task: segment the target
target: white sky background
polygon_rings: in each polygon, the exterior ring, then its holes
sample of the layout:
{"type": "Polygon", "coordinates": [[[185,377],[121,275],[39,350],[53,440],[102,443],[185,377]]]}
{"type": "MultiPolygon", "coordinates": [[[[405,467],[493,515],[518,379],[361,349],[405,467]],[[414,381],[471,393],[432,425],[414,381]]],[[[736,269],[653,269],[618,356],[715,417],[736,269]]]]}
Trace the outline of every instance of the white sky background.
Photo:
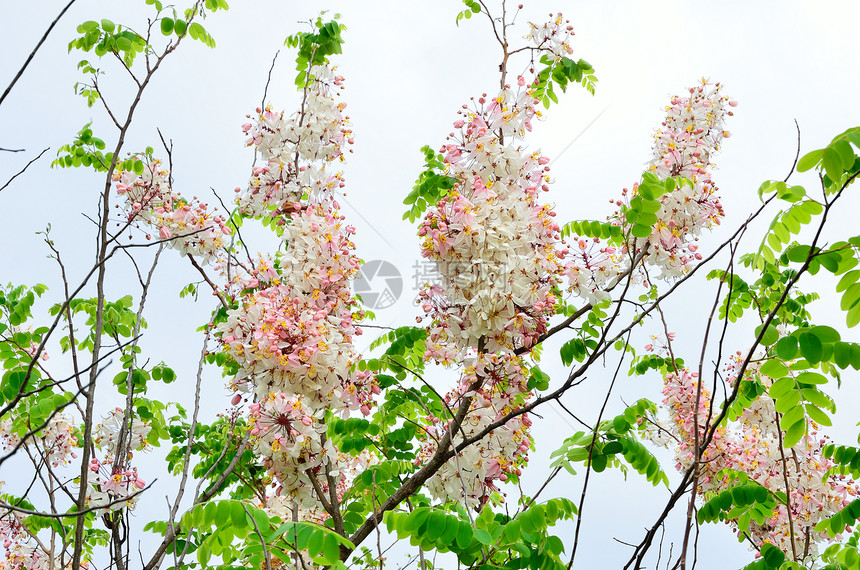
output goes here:
{"type": "MultiPolygon", "coordinates": [[[[825,145],[834,135],[860,123],[857,28],[860,5],[850,2],[707,2],[657,1],[569,2],[529,1],[510,37],[524,36],[529,19],[541,24],[549,12],[562,10],[575,26],[574,51],[594,66],[599,80],[595,97],[574,86],[550,110],[527,143],[553,159],[578,135],[578,139],[552,167],[556,183],[542,199],[554,201],[561,223],[577,218],[603,219],[610,199],[637,180],[650,155],[651,135],[660,122],[668,97],[706,76],[725,85],[724,92],[739,101],[713,177],[722,190],[727,216],[715,239],[726,236],[757,204],[756,190],[762,180],[783,178],[794,160],[797,118],[805,152],[825,145]]],[[[345,215],[359,230],[355,241],[362,259],[385,259],[400,267],[406,290],[395,307],[377,312],[379,325],[413,324],[412,266],[419,257],[415,227],[401,221],[402,202],[422,167],[421,145],[441,146],[460,105],[498,85],[499,52],[485,18],[453,24],[459,2],[288,2],[235,0],[228,12],[215,14],[205,24],[219,45],[214,51],[190,40],[166,60],[142,102],[125,150],[159,147],[156,126],[174,143],[176,189],[186,195],[210,196],[210,186],[229,201],[234,187],[245,185],[252,157],[239,127],[259,104],[272,57],[281,48],[268,96],[274,108],[296,109],[293,54],[281,43],[323,8],[340,13],[346,26],[344,54],[334,59],[347,79],[345,97],[357,140],[346,166],[345,215]]],[[[52,150],[0,195],[0,208],[5,238],[0,241],[0,282],[49,284],[51,302],[60,299],[58,272],[37,232],[49,224],[76,283],[91,264],[96,229],[80,213],[94,216],[103,178],[78,169],[48,169],[51,158],[88,121],[112,149],[115,131],[99,105],[90,109],[72,91],[81,54],[65,52],[76,26],[85,20],[106,18],[138,28],[152,9],[139,2],[79,0],[59,24],[0,110],[0,147],[27,149],[20,154],[0,153],[0,184],[48,145],[52,150]]],[[[144,352],[175,367],[181,380],[167,389],[154,386],[153,395],[172,399],[189,397],[201,339],[194,332],[213,306],[206,297],[197,305],[177,299],[180,288],[199,277],[186,261],[167,250],[148,307],[149,331],[144,338],[144,352]]],[[[633,473],[625,484],[620,474],[606,472],[592,479],[593,488],[585,507],[580,565],[615,567],[626,559],[627,549],[610,538],[636,543],[658,513],[669,492],[652,488],[633,473]]],[[[65,1],[4,3],[0,18],[0,85],[3,89],[65,1]]],[[[687,289],[670,325],[687,343],[691,362],[703,323],[715,287],[699,284],[687,289]]],[[[700,543],[700,568],[739,568],[751,555],[722,527],[708,526],[700,543]]],[[[552,409],[544,409],[534,431],[539,447],[532,460],[535,474],[524,490],[534,492],[547,468],[548,455],[573,428],[552,409]]],[[[601,395],[615,362],[589,376],[591,386],[569,396],[566,402],[589,423],[595,421],[601,395]]],[[[659,378],[622,378],[608,416],[641,395],[659,400],[659,378]]],[[[130,83],[119,67],[106,60],[104,85],[115,108],[125,109],[130,83]]],[[[857,390],[841,395],[841,441],[853,442],[857,390]]],[[[137,292],[128,262],[113,263],[110,297],[137,292]]],[[[216,370],[207,371],[209,417],[225,409],[228,395],[216,370]]],[[[579,498],[580,480],[563,475],[542,496],[579,498]]],[[[857,233],[856,198],[848,197],[833,227],[857,233]]],[[[555,343],[548,344],[542,367],[558,382],[564,377],[555,343]]],[[[667,540],[681,536],[680,518],[667,531],[667,540]]],[[[815,181],[808,176],[793,179],[814,193],[815,181]]],[[[735,331],[731,337],[740,349],[750,339],[735,331]]],[[[759,237],[750,237],[742,250],[756,248],[759,237]]],[[[455,379],[439,374],[440,390],[455,379]]],[[[514,78],[525,61],[508,66],[514,78]]],[[[854,373],[844,376],[845,388],[856,382],[854,373]]],[[[830,282],[821,289],[824,298],[833,290],[830,282]]],[[[271,247],[258,240],[252,250],[271,247]]],[[[361,341],[377,336],[369,329],[361,341]]]]}

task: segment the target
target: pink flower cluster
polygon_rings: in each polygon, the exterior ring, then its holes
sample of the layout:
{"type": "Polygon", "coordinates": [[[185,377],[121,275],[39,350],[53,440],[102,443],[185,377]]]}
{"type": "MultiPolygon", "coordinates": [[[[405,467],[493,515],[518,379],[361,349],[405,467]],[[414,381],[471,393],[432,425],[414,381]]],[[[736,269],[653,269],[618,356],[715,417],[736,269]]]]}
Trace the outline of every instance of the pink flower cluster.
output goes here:
{"type": "Polygon", "coordinates": [[[354,247],[349,237],[355,228],[345,225],[334,201],[322,201],[294,214],[283,235],[287,251],[273,260],[261,260],[254,276],[240,282],[239,287],[248,292],[241,299],[239,308],[228,311],[228,321],[219,327],[222,343],[241,367],[238,379],[254,392],[261,401],[271,392],[283,392],[303,397],[317,408],[336,400],[347,410],[363,408],[372,397],[372,387],[367,373],[347,373],[357,357],[352,348],[353,336],[360,333],[354,322],[356,303],[347,281],[357,274],[358,260],[352,253],[354,247]]]}
{"type": "MultiPolygon", "coordinates": [[[[32,446],[36,448],[45,461],[55,467],[68,464],[70,460],[77,457],[75,450],[78,446],[77,434],[71,417],[64,413],[60,412],[54,415],[40,432],[31,436],[25,441],[25,445],[32,446]]],[[[0,422],[0,450],[10,450],[20,443],[20,438],[14,427],[13,419],[7,419],[0,422]]]]}
{"type": "Polygon", "coordinates": [[[340,163],[344,160],[343,151],[346,145],[353,142],[349,118],[342,113],[347,104],[335,100],[343,86],[344,78],[327,66],[314,66],[311,71],[302,108],[290,116],[275,112],[269,107],[257,110],[257,120],[243,125],[243,131],[248,135],[247,144],[260,152],[265,164],[254,168],[248,187],[243,191],[237,188],[240,211],[249,216],[277,215],[292,211],[304,197],[329,195],[333,190],[344,187],[342,174],[331,171],[330,162],[340,163]]]}
{"type": "MultiPolygon", "coordinates": [[[[456,179],[452,190],[427,212],[419,228],[423,256],[436,262],[442,283],[425,287],[418,295],[429,329],[425,358],[444,364],[473,362],[462,374],[459,387],[444,396],[451,410],[459,407],[466,396],[473,398],[461,429],[450,435],[455,443],[475,434],[524,405],[531,396],[526,384],[529,372],[515,352],[532,347],[545,331],[558,301],[554,290],[570,270],[564,261],[569,252],[561,241],[553,207],[538,203],[539,192],[549,190],[549,159],[538,152],[527,152],[521,143],[538,113],[532,84],[519,76],[516,90],[507,85],[496,97],[480,96],[471,107],[464,105],[442,150],[446,174],[456,179]]],[[[497,488],[495,483],[518,473],[528,459],[530,419],[523,414],[492,431],[486,438],[462,451],[428,481],[428,488],[437,499],[461,501],[473,506],[483,504],[497,488]]],[[[532,35],[539,48],[560,57],[571,52],[567,42],[570,32],[559,16],[541,28],[532,26],[532,35]]],[[[429,418],[420,461],[433,454],[442,435],[451,429],[450,419],[429,418]]]]}
{"type": "MultiPolygon", "coordinates": [[[[511,475],[521,476],[521,469],[528,463],[528,452],[533,441],[528,431],[532,421],[524,414],[507,422],[476,443],[469,446],[448,462],[428,481],[427,486],[432,495],[442,500],[460,502],[472,507],[480,507],[490,499],[491,493],[501,491],[495,482],[506,482],[511,475]]],[[[451,434],[454,445],[480,432],[509,413],[521,407],[531,395],[526,385],[528,373],[520,358],[507,353],[481,353],[472,366],[467,367],[457,389],[445,395],[445,402],[449,409],[456,409],[466,395],[473,397],[469,412],[458,430],[451,434]]],[[[438,440],[453,428],[451,421],[428,416],[425,441],[415,465],[423,463],[435,452],[438,440]]]]}
{"type": "MultiPolygon", "coordinates": [[[[121,467],[113,468],[117,437],[123,418],[123,411],[118,409],[111,412],[102,424],[95,427],[93,444],[98,448],[107,452],[104,465],[95,456],[90,462],[87,480],[86,506],[95,508],[98,514],[126,507],[134,508],[134,499],[125,500],[130,494],[144,487],[144,482],[139,478],[136,468],[121,467]]],[[[5,550],[5,560],[0,563],[0,568],[38,570],[59,567],[59,563],[38,543],[34,545],[32,537],[21,524],[27,516],[7,510],[0,517],[0,539],[5,550]]],[[[78,434],[70,416],[62,412],[57,412],[40,432],[28,438],[24,443],[55,468],[66,465],[77,456],[78,434]]],[[[20,437],[13,429],[13,420],[7,419],[0,423],[0,447],[6,451],[20,443],[20,437]]],[[[135,420],[129,433],[131,440],[131,451],[143,448],[146,434],[150,428],[135,420]]]]}
{"type": "Polygon", "coordinates": [[[550,14],[550,20],[540,26],[530,23],[530,28],[529,39],[539,48],[545,49],[550,52],[558,59],[571,55],[573,50],[569,43],[570,37],[574,35],[572,26],[569,21],[564,19],[561,13],[555,15],[550,14]]]}
{"type": "MultiPolygon", "coordinates": [[[[630,266],[629,253],[646,251],[644,262],[657,270],[652,278],[669,279],[687,274],[691,265],[702,258],[696,242],[703,231],[712,228],[725,215],[709,173],[713,166],[710,159],[728,133],[725,129],[725,118],[734,114],[731,110],[737,103],[720,94],[721,86],[703,80],[699,85],[690,89],[687,97],[673,96],[666,109],[667,115],[655,137],[653,156],[647,169],[662,180],[672,177],[686,177],[692,184],[678,184],[675,189],[659,198],[660,208],[654,213],[658,219],[650,236],[617,247],[602,243],[601,239],[584,237],[576,239],[577,246],[571,249],[572,262],[568,264],[569,291],[592,302],[609,297],[607,291],[630,266]]],[[[623,206],[628,199],[638,194],[638,183],[629,191],[624,188],[621,199],[609,201],[618,207],[623,206]]],[[[628,226],[620,209],[608,218],[611,223],[627,230],[628,226]]],[[[634,281],[645,281],[644,274],[634,274],[634,281]]]]}
{"type": "Polygon", "coordinates": [[[693,185],[682,184],[660,199],[661,206],[657,213],[658,221],[651,236],[647,237],[648,249],[647,262],[661,270],[657,278],[676,277],[686,273],[690,264],[701,258],[695,242],[702,231],[713,227],[725,215],[710,176],[711,155],[718,150],[723,139],[730,136],[725,127],[725,118],[733,114],[729,107],[735,107],[738,103],[720,94],[721,85],[702,80],[699,86],[690,88],[688,97],[672,96],[670,105],[666,107],[667,115],[662,128],[656,133],[653,154],[649,169],[661,179],[679,176],[691,180],[693,185]]]}
{"type": "Polygon", "coordinates": [[[558,230],[551,207],[537,203],[538,191],[548,189],[548,159],[537,153],[529,154],[514,144],[530,126],[529,119],[535,114],[534,99],[527,88],[515,96],[508,90],[489,102],[482,96],[474,112],[460,112],[465,118],[454,123],[460,135],[449,134],[449,143],[442,149],[448,174],[457,180],[452,191],[427,212],[419,229],[423,257],[436,261],[443,280],[441,287],[427,287],[418,295],[425,314],[431,319],[428,355],[442,362],[450,362],[455,353],[463,356],[483,338],[486,352],[507,351],[532,345],[545,330],[547,318],[553,314],[556,300],[552,291],[564,269],[562,261],[567,251],[556,249],[558,230]]]}
{"type": "Polygon", "coordinates": [[[172,189],[169,172],[161,167],[160,161],[156,160],[145,166],[143,174],[138,175],[131,171],[117,170],[114,175],[116,192],[126,199],[125,208],[129,224],[137,225],[143,224],[158,231],[159,238],[165,240],[182,254],[200,257],[204,263],[218,257],[225,248],[224,236],[231,233],[224,217],[209,211],[207,203],[189,202],[172,189]]]}
{"type": "Polygon", "coordinates": [[[115,408],[104,417],[102,422],[93,428],[93,442],[98,450],[102,452],[102,461],[95,456],[90,459],[88,476],[86,482],[87,488],[86,501],[88,507],[97,507],[97,512],[102,513],[123,508],[135,508],[135,498],[125,499],[145,487],[145,482],[138,475],[137,468],[128,466],[133,453],[148,448],[147,437],[152,428],[145,422],[133,417],[129,423],[126,419],[124,411],[120,408],[115,408]],[[126,428],[127,456],[119,458],[115,456],[123,423],[128,423],[126,428]]]}
{"type": "Polygon", "coordinates": [[[290,498],[301,506],[308,506],[312,508],[318,504],[310,478],[315,477],[324,459],[333,464],[338,455],[329,441],[323,442],[321,435],[325,430],[321,410],[314,410],[304,403],[302,397],[289,396],[283,392],[269,394],[262,402],[250,404],[250,416],[254,426],[251,433],[255,437],[254,452],[263,459],[263,463],[280,483],[279,496],[285,489],[290,498]]]}
{"type": "MultiPolygon", "coordinates": [[[[711,443],[702,455],[698,492],[707,499],[710,493],[725,490],[728,476],[721,470],[732,469],[742,472],[774,493],[786,493],[786,478],[788,483],[788,505],[780,503],[763,525],[751,522],[750,537],[758,547],[767,542],[775,545],[788,554],[792,552],[791,537],[794,532],[794,551],[807,563],[818,556],[819,544],[831,540],[826,533],[813,530],[817,522],[834,514],[859,493],[855,482],[842,475],[826,477],[833,463],[823,457],[822,450],[828,439],[817,434],[817,425],[809,419],[808,435],[792,448],[780,450],[779,416],[770,397],[766,391],[745,409],[738,421],[718,429],[711,443]]],[[[685,470],[693,462],[694,416],[698,417],[700,443],[708,426],[710,393],[702,386],[700,400],[696,406],[696,395],[699,384],[697,374],[682,370],[665,376],[664,404],[670,411],[673,423],[668,429],[674,437],[678,470],[685,470]]],[[[757,376],[767,390],[774,382],[761,374],[755,365],[745,373],[757,376]]],[[[737,371],[740,360],[737,356],[728,369],[737,371]]]]}
{"type": "MultiPolygon", "coordinates": [[[[326,66],[312,68],[301,110],[290,117],[273,113],[268,107],[257,120],[242,127],[249,137],[248,144],[260,152],[267,165],[255,168],[248,188],[236,198],[242,214],[250,217],[273,216],[282,230],[284,250],[272,257],[259,259],[255,267],[229,284],[239,306],[227,311],[227,320],[217,327],[222,348],[240,367],[232,383],[235,389],[254,395],[250,411],[254,448],[274,481],[275,494],[270,503],[313,513],[321,513],[318,489],[327,494],[330,476],[339,494],[346,491],[349,479],[369,460],[340,454],[325,436],[326,410],[345,417],[356,411],[368,416],[379,388],[370,372],[353,370],[358,358],[352,340],[363,331],[355,325],[363,316],[349,282],[357,275],[359,264],[351,238],[356,229],[346,223],[334,194],[344,185],[341,174],[329,172],[329,163],[343,161],[343,147],[352,142],[343,103],[335,103],[333,93],[344,81],[326,66]]],[[[242,402],[242,394],[235,395],[234,404],[242,402]]]]}

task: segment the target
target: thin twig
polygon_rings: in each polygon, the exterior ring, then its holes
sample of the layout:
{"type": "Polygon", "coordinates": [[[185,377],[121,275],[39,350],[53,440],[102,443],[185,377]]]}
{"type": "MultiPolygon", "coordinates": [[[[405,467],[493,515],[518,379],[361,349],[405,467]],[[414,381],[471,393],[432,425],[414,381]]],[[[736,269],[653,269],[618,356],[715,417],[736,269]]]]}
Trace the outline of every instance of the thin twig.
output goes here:
{"type": "Polygon", "coordinates": [[[1,191],[8,187],[17,177],[21,175],[35,162],[46,152],[51,149],[48,147],[41,151],[36,157],[31,160],[17,173],[10,178],[0,189],[1,191]]]}
{"type": "Polygon", "coordinates": [[[581,526],[582,516],[590,475],[592,471],[592,457],[599,433],[599,427],[607,406],[613,389],[618,377],[629,343],[629,333],[623,351],[608,389],[596,421],[591,443],[589,447],[585,478],[580,499],[571,555],[566,569],[571,570],[579,544],[579,537],[581,526]]]}
{"type": "Polygon", "coordinates": [[[69,8],[73,5],[76,0],[70,0],[64,8],[60,12],[47,29],[11,82],[0,97],[0,106],[3,102],[22,75],[55,26],[69,8]]]}

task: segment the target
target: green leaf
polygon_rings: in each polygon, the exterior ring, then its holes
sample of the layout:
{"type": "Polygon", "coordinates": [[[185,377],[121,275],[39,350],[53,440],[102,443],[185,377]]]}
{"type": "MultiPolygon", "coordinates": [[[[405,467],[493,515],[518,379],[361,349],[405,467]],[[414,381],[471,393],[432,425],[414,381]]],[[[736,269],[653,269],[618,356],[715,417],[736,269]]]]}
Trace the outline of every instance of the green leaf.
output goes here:
{"type": "Polygon", "coordinates": [[[841,179],[842,175],[842,161],[838,153],[833,148],[826,148],[824,152],[822,159],[824,170],[828,177],[833,181],[837,181],[841,179]]]}
{"type": "Polygon", "coordinates": [[[760,373],[775,380],[783,377],[787,375],[789,371],[787,367],[780,360],[774,359],[770,359],[761,366],[760,373]]]}
{"type": "Polygon", "coordinates": [[[817,335],[810,332],[805,332],[800,335],[799,340],[799,344],[801,352],[806,359],[813,363],[820,362],[823,354],[822,342],[817,335]]]}
{"type": "Polygon", "coordinates": [[[491,545],[493,542],[492,536],[485,529],[475,528],[473,531],[474,537],[481,543],[485,545],[491,545]]]}
{"type": "MultiPolygon", "coordinates": [[[[775,343],[779,338],[779,333],[775,326],[771,323],[766,330],[761,340],[761,344],[765,346],[769,346],[775,343]]],[[[756,328],[756,333],[757,337],[760,334],[762,325],[756,328]]]]}
{"type": "Polygon", "coordinates": [[[820,409],[814,405],[810,404],[805,407],[807,415],[814,421],[822,425],[827,426],[832,426],[832,422],[829,417],[820,409]]]}
{"type": "Polygon", "coordinates": [[[323,551],[323,555],[319,560],[324,564],[331,565],[337,562],[340,557],[340,547],[336,535],[329,533],[324,534],[323,551]]]}
{"type": "Polygon", "coordinates": [[[781,359],[787,361],[794,359],[798,350],[798,339],[794,336],[786,336],[778,340],[775,347],[777,356],[781,359]]]}
{"type": "Polygon", "coordinates": [[[769,390],[769,394],[774,400],[778,400],[784,397],[795,388],[795,381],[792,377],[786,376],[773,383],[769,390]]]}
{"type": "Polygon", "coordinates": [[[810,329],[810,333],[815,335],[823,343],[833,343],[841,340],[840,334],[834,328],[827,326],[815,326],[810,329]]]}
{"type": "Polygon", "coordinates": [[[215,522],[217,526],[223,526],[227,524],[231,521],[232,514],[231,501],[225,500],[218,503],[215,515],[215,522]]]}
{"type": "Polygon", "coordinates": [[[429,541],[434,541],[442,535],[445,529],[447,518],[443,512],[434,510],[430,514],[428,518],[427,527],[424,535],[429,541]]]}
{"type": "Polygon", "coordinates": [[[160,28],[163,35],[167,36],[173,34],[174,26],[174,20],[170,18],[166,17],[161,20],[160,24],[160,28]]]}
{"type": "Polygon", "coordinates": [[[237,528],[245,528],[247,525],[247,516],[244,508],[241,502],[235,500],[231,505],[231,521],[233,526],[237,528]]]}
{"type": "Polygon", "coordinates": [[[652,230],[650,226],[635,223],[631,230],[632,235],[639,238],[645,238],[651,236],[652,230]]]}
{"type": "Polygon", "coordinates": [[[458,531],[456,537],[456,543],[459,548],[464,549],[468,547],[472,542],[474,536],[472,527],[467,523],[460,521],[458,531]]]}
{"type": "Polygon", "coordinates": [[[824,149],[818,149],[810,152],[801,157],[797,165],[798,172],[804,172],[813,168],[819,164],[824,153],[824,149]]]}
{"type": "MultiPolygon", "coordinates": [[[[781,428],[785,430],[785,435],[783,441],[785,447],[792,447],[798,443],[804,435],[806,426],[802,418],[801,420],[788,426],[781,424],[781,428]]],[[[797,409],[802,410],[799,406],[797,409]]],[[[784,415],[783,420],[786,419],[784,415]]]]}
{"type": "Polygon", "coordinates": [[[779,568],[785,560],[785,555],[779,548],[770,543],[766,543],[762,545],[760,552],[765,563],[770,568],[779,568]]]}

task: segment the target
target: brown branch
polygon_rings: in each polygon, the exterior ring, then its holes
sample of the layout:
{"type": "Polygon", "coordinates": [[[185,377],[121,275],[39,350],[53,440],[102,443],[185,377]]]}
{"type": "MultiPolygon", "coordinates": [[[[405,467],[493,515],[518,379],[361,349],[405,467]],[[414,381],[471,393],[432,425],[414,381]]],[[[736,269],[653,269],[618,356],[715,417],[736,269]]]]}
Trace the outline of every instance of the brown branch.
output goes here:
{"type": "MultiPolygon", "coordinates": [[[[127,133],[131,126],[135,112],[150,81],[166,57],[175,50],[182,41],[181,36],[175,43],[171,42],[157,58],[155,63],[146,75],[130,105],[113,152],[111,163],[106,173],[104,186],[101,196],[101,209],[99,221],[97,262],[98,270],[96,281],[96,307],[93,348],[92,347],[93,362],[98,359],[101,346],[104,321],[106,261],[108,257],[108,248],[110,241],[107,228],[110,215],[110,193],[112,185],[112,179],[127,133]]],[[[90,381],[87,392],[85,392],[86,403],[85,416],[82,434],[85,441],[91,439],[95,390],[95,373],[91,371],[90,381]]],[[[72,559],[72,568],[80,567],[83,552],[84,518],[78,518],[75,527],[74,549],[72,559]]],[[[81,460],[81,480],[86,481],[90,452],[89,447],[85,445],[81,460]]],[[[83,507],[86,496],[86,488],[82,484],[77,501],[79,509],[83,507]]]]}
{"type": "Polygon", "coordinates": [[[594,427],[592,440],[589,447],[585,478],[578,507],[577,519],[575,527],[574,538],[571,555],[566,569],[571,570],[578,547],[583,511],[590,475],[592,471],[592,457],[599,433],[599,427],[607,406],[623,362],[629,343],[629,333],[628,338],[612,379],[594,427]]]}
{"type": "Polygon", "coordinates": [[[46,152],[51,148],[49,146],[42,151],[36,157],[31,160],[17,173],[10,178],[0,189],[1,191],[8,187],[17,177],[21,175],[35,162],[46,152]]]}
{"type": "Polygon", "coordinates": [[[230,307],[220,293],[217,286],[216,286],[205,272],[201,266],[195,260],[192,255],[188,254],[187,257],[192,265],[195,267],[212,290],[214,295],[216,295],[221,304],[227,311],[230,307]]]}
{"type": "Polygon", "coordinates": [[[20,69],[0,97],[0,106],[3,102],[22,75],[55,26],[69,8],[73,5],[76,0],[70,0],[49,26],[35,47],[29,55],[20,69]]]}

